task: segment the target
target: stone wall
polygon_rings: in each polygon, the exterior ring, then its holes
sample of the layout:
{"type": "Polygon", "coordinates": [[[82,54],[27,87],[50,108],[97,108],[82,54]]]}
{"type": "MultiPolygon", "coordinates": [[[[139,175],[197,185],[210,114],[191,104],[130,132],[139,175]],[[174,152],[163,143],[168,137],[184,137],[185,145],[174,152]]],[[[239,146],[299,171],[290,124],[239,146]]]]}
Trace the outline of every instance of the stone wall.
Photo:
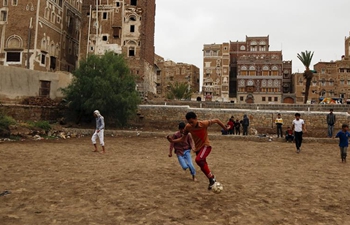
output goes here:
{"type": "MultiPolygon", "coordinates": [[[[200,120],[205,119],[218,118],[226,124],[229,118],[233,115],[237,119],[241,120],[246,113],[250,120],[250,128],[256,129],[259,133],[270,134],[274,134],[276,129],[274,121],[278,113],[281,113],[284,123],[284,128],[292,125],[292,121],[296,112],[301,113],[301,118],[305,120],[308,132],[305,136],[320,137],[326,137],[327,133],[326,115],[330,112],[328,111],[324,111],[282,110],[277,108],[274,110],[238,109],[219,108],[196,108],[188,106],[160,105],[140,105],[139,110],[140,118],[133,122],[144,128],[151,127],[151,128],[175,130],[177,129],[177,124],[181,121],[185,121],[185,114],[190,111],[194,111],[200,120]]],[[[350,118],[348,112],[338,112],[335,109],[335,114],[337,118],[337,122],[335,126],[336,131],[341,128],[342,123],[348,123],[350,118]]],[[[220,126],[214,126],[209,129],[220,132],[220,126]]]]}
{"type": "Polygon", "coordinates": [[[0,113],[4,113],[6,115],[13,117],[15,120],[20,122],[25,121],[47,121],[54,122],[58,121],[61,116],[62,116],[62,112],[59,107],[55,106],[39,106],[23,105],[1,104],[0,105],[0,113]]]}
{"type": "Polygon", "coordinates": [[[241,104],[224,102],[202,101],[172,101],[168,100],[166,101],[149,101],[148,104],[153,105],[186,105],[190,106],[194,108],[206,108],[229,109],[239,109],[262,110],[270,110],[293,111],[320,111],[329,112],[329,109],[334,109],[335,112],[350,112],[350,105],[344,104],[331,104],[327,105],[321,104],[285,104],[281,103],[271,104],[247,104],[245,103],[241,104]]]}
{"type": "MultiPolygon", "coordinates": [[[[172,131],[177,130],[178,122],[185,121],[185,114],[190,111],[195,112],[200,120],[217,118],[226,124],[228,120],[232,115],[237,119],[241,120],[246,113],[250,120],[250,128],[256,129],[259,134],[275,134],[276,127],[274,121],[278,113],[281,113],[284,123],[284,130],[287,126],[291,126],[294,115],[297,112],[301,113],[301,118],[305,120],[308,132],[305,136],[314,137],[326,137],[327,132],[326,116],[330,111],[318,111],[286,110],[277,109],[273,110],[240,109],[218,108],[197,108],[186,105],[179,106],[175,105],[140,105],[138,114],[134,119],[130,120],[130,126],[142,130],[166,130],[172,131]]],[[[0,104],[0,111],[12,117],[18,121],[36,121],[40,120],[53,121],[58,121],[63,114],[62,110],[58,107],[44,106],[36,106],[0,104]]],[[[335,131],[340,130],[342,123],[349,123],[350,115],[346,112],[341,112],[335,109],[334,113],[338,119],[335,127],[335,131]]],[[[208,129],[211,131],[220,133],[221,128],[215,125],[208,129]]]]}

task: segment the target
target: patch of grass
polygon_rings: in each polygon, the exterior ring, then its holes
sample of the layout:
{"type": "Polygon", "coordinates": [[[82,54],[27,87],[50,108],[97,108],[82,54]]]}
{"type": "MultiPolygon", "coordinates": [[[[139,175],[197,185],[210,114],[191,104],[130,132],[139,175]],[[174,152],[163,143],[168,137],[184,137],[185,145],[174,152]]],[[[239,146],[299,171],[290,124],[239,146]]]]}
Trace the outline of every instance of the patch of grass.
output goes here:
{"type": "Polygon", "coordinates": [[[16,124],[16,122],[12,117],[1,114],[0,115],[0,129],[8,129],[9,126],[15,124],[16,124]]]}
{"type": "Polygon", "coordinates": [[[35,122],[28,122],[29,125],[34,128],[39,128],[45,130],[47,133],[50,129],[51,131],[51,126],[48,121],[37,121],[35,122]]]}

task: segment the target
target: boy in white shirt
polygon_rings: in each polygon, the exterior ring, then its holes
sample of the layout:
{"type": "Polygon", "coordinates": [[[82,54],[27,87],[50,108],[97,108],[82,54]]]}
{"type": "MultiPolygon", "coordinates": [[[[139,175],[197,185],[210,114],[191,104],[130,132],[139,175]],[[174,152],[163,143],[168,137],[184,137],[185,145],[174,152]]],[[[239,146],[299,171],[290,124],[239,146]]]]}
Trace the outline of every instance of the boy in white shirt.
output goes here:
{"type": "Polygon", "coordinates": [[[295,116],[295,118],[292,123],[292,129],[294,132],[294,138],[296,146],[297,152],[298,153],[300,153],[300,148],[302,143],[302,139],[303,131],[307,133],[306,128],[304,120],[300,118],[300,114],[298,113],[296,113],[295,116]]]}

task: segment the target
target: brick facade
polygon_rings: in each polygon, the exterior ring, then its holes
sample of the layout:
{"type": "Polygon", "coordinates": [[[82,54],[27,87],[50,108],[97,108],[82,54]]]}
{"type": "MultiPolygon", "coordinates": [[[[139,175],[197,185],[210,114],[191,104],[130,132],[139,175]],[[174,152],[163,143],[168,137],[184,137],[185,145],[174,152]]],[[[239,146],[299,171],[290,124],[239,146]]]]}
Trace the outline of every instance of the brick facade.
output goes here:
{"type": "Polygon", "coordinates": [[[219,101],[232,101],[240,103],[279,103],[283,102],[290,103],[294,103],[294,97],[291,91],[291,87],[292,61],[283,61],[282,51],[269,51],[269,36],[263,37],[250,37],[246,36],[246,41],[240,41],[220,44],[204,45],[204,57],[203,55],[204,68],[203,95],[208,99],[219,101]]]}
{"type": "Polygon", "coordinates": [[[194,93],[199,93],[199,85],[200,73],[199,68],[191,64],[181,63],[177,63],[170,60],[164,60],[162,56],[155,55],[155,64],[157,68],[157,81],[156,79],[157,87],[157,96],[162,98],[166,97],[167,93],[169,89],[169,83],[175,84],[175,82],[182,83],[187,83],[191,88],[194,93]]]}
{"type": "Polygon", "coordinates": [[[76,68],[79,58],[80,25],[81,21],[81,1],[50,0],[28,1],[11,1],[0,1],[1,9],[1,14],[0,25],[1,31],[0,54],[0,65],[28,68],[33,70],[46,71],[55,71],[60,70],[67,71],[71,71],[76,68]]]}
{"type": "MultiPolygon", "coordinates": [[[[314,65],[315,72],[310,87],[308,101],[315,103],[329,104],[330,103],[334,104],[338,103],[345,104],[350,104],[350,59],[348,53],[350,46],[350,37],[345,39],[345,55],[341,56],[341,60],[332,61],[328,62],[319,62],[314,65]]],[[[302,73],[297,73],[299,74],[294,74],[293,82],[297,103],[302,103],[304,99],[305,85],[306,82],[304,78],[302,73]]]]}
{"type": "Polygon", "coordinates": [[[82,22],[83,20],[82,32],[81,57],[84,58],[89,54],[95,54],[102,55],[107,50],[116,52],[118,54],[125,54],[131,72],[139,77],[137,87],[142,96],[147,97],[148,92],[156,93],[156,69],[154,65],[154,43],[155,21],[155,0],[127,0],[113,1],[101,0],[97,6],[95,0],[87,0],[83,2],[82,22]]]}

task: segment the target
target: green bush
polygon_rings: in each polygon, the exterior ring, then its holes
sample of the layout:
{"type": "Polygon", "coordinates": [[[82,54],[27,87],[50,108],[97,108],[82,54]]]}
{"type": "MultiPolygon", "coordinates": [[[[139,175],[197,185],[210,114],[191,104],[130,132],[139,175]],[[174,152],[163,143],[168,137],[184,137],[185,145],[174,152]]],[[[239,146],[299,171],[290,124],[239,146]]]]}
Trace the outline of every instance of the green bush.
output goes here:
{"type": "Polygon", "coordinates": [[[1,114],[0,115],[0,130],[7,129],[8,129],[9,126],[15,124],[16,124],[16,122],[12,117],[1,114]]]}
{"type": "Polygon", "coordinates": [[[39,121],[31,123],[31,126],[38,128],[40,128],[46,131],[47,133],[51,128],[51,126],[48,121],[39,121]]]}

